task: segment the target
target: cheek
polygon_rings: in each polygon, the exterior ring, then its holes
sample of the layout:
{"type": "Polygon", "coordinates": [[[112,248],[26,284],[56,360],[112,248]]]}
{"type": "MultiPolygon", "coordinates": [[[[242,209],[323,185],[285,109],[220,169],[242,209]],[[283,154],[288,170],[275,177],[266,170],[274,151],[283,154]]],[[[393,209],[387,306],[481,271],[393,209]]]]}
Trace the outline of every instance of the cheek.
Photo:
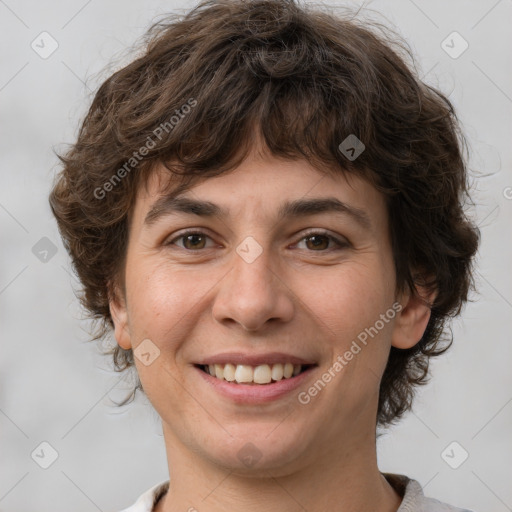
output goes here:
{"type": "Polygon", "coordinates": [[[337,343],[341,340],[354,337],[365,328],[375,323],[381,313],[385,312],[391,305],[393,297],[383,271],[378,265],[362,264],[353,264],[338,267],[333,271],[328,273],[316,275],[313,287],[309,280],[308,292],[303,294],[303,299],[317,318],[326,328],[326,333],[337,343]]]}
{"type": "Polygon", "coordinates": [[[179,274],[172,275],[163,265],[150,265],[142,263],[133,266],[134,270],[131,274],[127,272],[127,281],[131,286],[127,289],[129,314],[132,333],[140,333],[144,330],[144,335],[148,336],[152,335],[158,337],[159,332],[163,329],[169,328],[192,307],[194,300],[194,291],[189,289],[189,293],[182,293],[185,286],[185,280],[180,278],[179,274]]]}
{"type": "Polygon", "coordinates": [[[221,278],[212,272],[189,269],[178,269],[167,262],[158,262],[149,258],[145,261],[140,261],[131,276],[127,276],[127,282],[131,282],[131,287],[127,290],[131,333],[141,339],[147,337],[155,341],[162,350],[175,350],[180,339],[185,338],[197,320],[196,312],[202,308],[209,292],[221,278]]]}

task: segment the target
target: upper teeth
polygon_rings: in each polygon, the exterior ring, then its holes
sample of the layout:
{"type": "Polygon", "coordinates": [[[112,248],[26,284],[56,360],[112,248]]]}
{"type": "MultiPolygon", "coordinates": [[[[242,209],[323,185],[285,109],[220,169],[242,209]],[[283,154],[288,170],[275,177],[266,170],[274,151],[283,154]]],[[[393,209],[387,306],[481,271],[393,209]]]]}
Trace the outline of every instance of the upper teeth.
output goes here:
{"type": "Polygon", "coordinates": [[[211,364],[205,367],[210,375],[230,382],[235,381],[238,383],[249,383],[264,384],[269,383],[273,380],[278,381],[284,378],[289,378],[300,373],[302,369],[302,365],[294,365],[291,363],[281,364],[279,363],[271,365],[265,364],[253,367],[249,365],[236,365],[228,363],[229,364],[211,364]]]}

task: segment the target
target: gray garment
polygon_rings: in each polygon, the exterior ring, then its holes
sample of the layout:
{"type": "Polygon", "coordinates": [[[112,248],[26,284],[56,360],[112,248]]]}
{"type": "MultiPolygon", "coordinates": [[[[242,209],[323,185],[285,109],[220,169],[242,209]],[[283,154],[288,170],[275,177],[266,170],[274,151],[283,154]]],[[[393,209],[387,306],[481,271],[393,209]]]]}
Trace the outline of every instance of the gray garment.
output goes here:
{"type": "Polygon", "coordinates": [[[432,498],[425,497],[421,486],[418,482],[403,475],[382,473],[393,488],[397,491],[399,495],[403,496],[402,502],[397,512],[473,512],[467,509],[463,509],[452,506],[432,498]]]}
{"type": "MultiPolygon", "coordinates": [[[[458,508],[424,496],[423,490],[418,482],[403,475],[382,473],[391,485],[398,493],[402,497],[402,502],[397,512],[473,512],[469,510],[458,508]]],[[[169,485],[169,480],[154,486],[141,495],[133,505],[120,512],[152,512],[156,503],[167,492],[169,485]]]]}

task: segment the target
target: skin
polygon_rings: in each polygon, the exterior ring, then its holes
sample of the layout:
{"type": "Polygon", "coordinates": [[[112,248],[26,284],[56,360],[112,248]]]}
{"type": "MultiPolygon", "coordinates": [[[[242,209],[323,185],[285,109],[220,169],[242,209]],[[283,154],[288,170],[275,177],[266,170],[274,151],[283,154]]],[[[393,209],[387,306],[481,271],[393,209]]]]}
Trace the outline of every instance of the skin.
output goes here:
{"type": "Polygon", "coordinates": [[[370,184],[354,176],[326,176],[303,160],[279,160],[255,148],[244,162],[232,172],[202,181],[183,194],[190,198],[207,200],[229,209],[229,217],[222,219],[175,213],[162,217],[149,227],[144,226],[144,218],[169,178],[157,167],[145,188],[141,186],[131,218],[124,279],[110,305],[115,327],[115,337],[121,348],[134,349],[147,338],[161,350],[159,356],[147,366],[135,357],[137,370],[146,394],[162,420],[170,477],[170,490],[155,508],[159,512],[194,511],[322,511],[326,510],[396,512],[402,500],[379,471],[376,456],[376,416],[379,386],[391,346],[408,349],[419,341],[428,323],[430,309],[408,293],[397,295],[386,208],[383,196],[370,184]],[[200,358],[230,351],[253,353],[280,351],[316,361],[318,366],[299,390],[269,403],[259,405],[237,404],[213,390],[193,366],[200,358]],[[366,212],[373,226],[366,230],[349,216],[324,213],[277,222],[277,211],[283,200],[332,196],[366,212]],[[357,335],[376,322],[397,300],[404,308],[307,404],[298,403],[297,392],[307,390],[350,346],[357,335]],[[262,254],[250,264],[238,255],[236,247],[250,235],[261,245],[262,254]],[[250,468],[236,455],[249,442],[256,446],[261,458],[250,468]],[[323,230],[349,244],[340,247],[320,234],[316,246],[304,233],[311,228],[323,230]],[[196,228],[207,238],[176,238],[186,228],[196,228]]]}

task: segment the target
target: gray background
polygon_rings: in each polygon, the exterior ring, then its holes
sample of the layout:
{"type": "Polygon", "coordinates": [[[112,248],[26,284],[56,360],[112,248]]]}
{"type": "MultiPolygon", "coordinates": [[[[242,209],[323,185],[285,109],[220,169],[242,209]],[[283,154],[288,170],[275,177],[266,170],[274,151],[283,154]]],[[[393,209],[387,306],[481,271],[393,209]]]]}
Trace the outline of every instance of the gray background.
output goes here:
{"type": "MultiPolygon", "coordinates": [[[[0,512],[116,511],[129,505],[146,489],[168,477],[161,427],[157,415],[142,397],[132,405],[118,410],[109,399],[120,399],[129,385],[109,368],[108,360],[100,356],[95,342],[88,342],[88,325],[72,291],[78,287],[46,200],[58,162],[53,152],[76,138],[78,123],[100,81],[108,76],[107,63],[121,56],[157,15],[194,6],[186,1],[46,1],[0,0],[0,98],[1,116],[0,153],[1,164],[0,209],[1,241],[0,264],[0,512]],[[49,32],[60,46],[45,60],[30,47],[43,30],[49,32]],[[42,237],[50,239],[58,251],[42,262],[31,250],[42,237]],[[52,452],[39,443],[47,441],[59,454],[48,470],[40,467],[52,452]]],[[[479,291],[454,325],[455,343],[449,352],[431,364],[434,380],[419,391],[413,412],[378,441],[380,470],[405,474],[420,481],[429,496],[477,511],[512,511],[512,381],[511,374],[512,280],[510,272],[512,245],[509,220],[512,213],[511,130],[512,108],[511,0],[461,1],[391,0],[370,2],[367,6],[384,14],[414,48],[424,80],[448,93],[458,111],[470,144],[475,217],[482,231],[477,278],[479,291]],[[469,43],[469,48],[455,60],[444,51],[440,43],[455,30],[469,43]],[[456,469],[449,467],[460,461],[465,449],[470,457],[456,469]],[[459,444],[446,456],[445,448],[455,440],[459,444]]]]}

